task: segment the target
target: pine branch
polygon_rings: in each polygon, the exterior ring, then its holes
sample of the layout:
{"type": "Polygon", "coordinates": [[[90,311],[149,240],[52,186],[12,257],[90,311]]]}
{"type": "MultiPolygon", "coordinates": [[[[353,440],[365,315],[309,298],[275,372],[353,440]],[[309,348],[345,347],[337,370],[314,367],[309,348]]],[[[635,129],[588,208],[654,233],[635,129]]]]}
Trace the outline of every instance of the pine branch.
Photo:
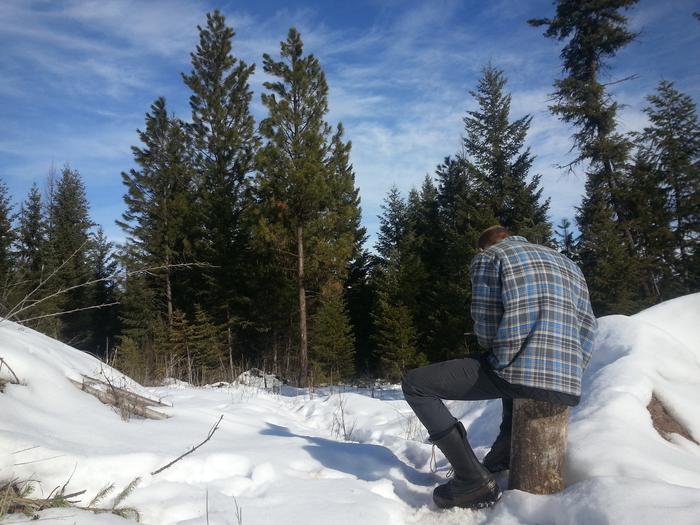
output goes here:
{"type": "Polygon", "coordinates": [[[87,507],[93,507],[97,505],[101,501],[111,492],[114,490],[114,483],[109,483],[100,489],[93,499],[88,503],[87,507]]]}

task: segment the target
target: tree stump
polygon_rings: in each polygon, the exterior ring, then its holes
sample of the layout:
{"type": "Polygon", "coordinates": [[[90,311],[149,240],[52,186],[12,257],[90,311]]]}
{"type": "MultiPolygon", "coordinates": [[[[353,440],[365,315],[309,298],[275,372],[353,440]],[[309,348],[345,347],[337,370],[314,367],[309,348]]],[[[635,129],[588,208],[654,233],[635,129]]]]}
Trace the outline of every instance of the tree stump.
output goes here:
{"type": "Polygon", "coordinates": [[[522,490],[534,494],[551,494],[561,491],[564,487],[564,468],[569,410],[567,406],[529,399],[515,399],[513,411],[509,488],[522,490]]]}

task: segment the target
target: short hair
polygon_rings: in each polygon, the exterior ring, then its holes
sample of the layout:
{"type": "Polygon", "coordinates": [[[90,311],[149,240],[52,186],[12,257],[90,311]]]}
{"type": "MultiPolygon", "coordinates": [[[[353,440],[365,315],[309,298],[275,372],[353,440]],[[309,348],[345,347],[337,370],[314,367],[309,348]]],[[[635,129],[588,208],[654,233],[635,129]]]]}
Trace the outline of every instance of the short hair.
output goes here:
{"type": "Polygon", "coordinates": [[[478,242],[478,248],[485,249],[503,240],[504,239],[513,235],[509,230],[499,225],[494,225],[483,231],[480,236],[478,242]]]}

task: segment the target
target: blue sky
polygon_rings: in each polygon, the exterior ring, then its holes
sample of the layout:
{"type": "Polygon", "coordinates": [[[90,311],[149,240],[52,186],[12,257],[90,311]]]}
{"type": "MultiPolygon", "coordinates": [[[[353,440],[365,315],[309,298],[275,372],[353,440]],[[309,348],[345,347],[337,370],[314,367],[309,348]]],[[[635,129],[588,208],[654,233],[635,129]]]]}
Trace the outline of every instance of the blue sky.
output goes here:
{"type": "MultiPolygon", "coordinates": [[[[260,66],[262,53],[278,54],[279,44],[292,24],[300,30],[307,51],[319,56],[330,85],[330,123],[342,121],[353,144],[352,157],[362,200],[364,224],[374,236],[381,203],[392,183],[405,192],[422,181],[444,157],[459,151],[465,111],[475,106],[468,92],[474,88],[483,66],[490,61],[505,71],[513,97],[512,119],[530,112],[533,120],[528,142],[537,158],[532,173],[541,173],[545,196],[551,197],[551,219],[557,224],[562,217],[573,217],[583,191],[583,173],[569,174],[555,167],[570,158],[570,131],[546,110],[553,80],[561,74],[559,55],[561,44],[544,38],[541,30],[525,24],[528,18],[551,16],[555,10],[550,0],[441,1],[359,0],[352,2],[282,2],[265,0],[226,2],[176,0],[110,1],[63,1],[1,0],[0,11],[0,177],[8,186],[16,204],[24,198],[34,180],[42,186],[50,167],[70,163],[85,179],[93,219],[104,227],[111,240],[120,241],[124,236],[114,222],[123,212],[121,172],[133,167],[130,146],[138,144],[136,129],[143,127],[144,116],[155,97],[165,96],[171,111],[183,118],[189,118],[188,93],[179,74],[190,71],[189,54],[198,42],[197,25],[205,23],[205,13],[219,7],[235,30],[234,55],[259,65],[251,83],[255,92],[253,112],[259,120],[265,114],[259,99],[265,77],[260,66]]],[[[690,13],[700,10],[698,0],[642,0],[628,13],[632,29],[641,32],[639,39],[617,55],[607,73],[609,81],[635,74],[637,79],[611,87],[617,100],[625,105],[619,117],[622,130],[639,129],[645,125],[644,99],[661,79],[673,80],[678,88],[700,101],[700,24],[690,13]]]]}

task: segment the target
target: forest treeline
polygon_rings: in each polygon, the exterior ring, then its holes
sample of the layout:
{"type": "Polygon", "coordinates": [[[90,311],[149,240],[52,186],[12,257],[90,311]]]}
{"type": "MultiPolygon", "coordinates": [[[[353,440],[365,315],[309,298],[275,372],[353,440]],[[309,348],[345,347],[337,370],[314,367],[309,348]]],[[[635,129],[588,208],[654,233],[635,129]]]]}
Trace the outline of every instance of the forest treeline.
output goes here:
{"type": "Polygon", "coordinates": [[[647,128],[623,134],[616,125],[619,106],[600,76],[618,51],[635,39],[624,14],[637,0],[558,0],[553,17],[528,21],[544,30],[544,36],[562,42],[562,78],[554,80],[550,111],[573,129],[572,148],[576,158],[568,166],[586,174],[585,194],[575,216],[552,227],[539,175],[531,172],[534,155],[525,144],[532,116],[512,116],[505,72],[489,63],[470,94],[476,104],[465,114],[462,146],[405,196],[394,186],[384,199],[376,245],[368,246],[351,159],[351,145],[341,123],[328,123],[328,87],[320,60],[305,51],[300,33],[293,27],[275,54],[263,54],[265,117],[258,123],[251,113],[253,66],[233,55],[234,31],[219,11],[208,14],[183,82],[189,88],[191,115],[185,120],[171,113],[164,98],[154,100],[132,148],[135,168],[123,173],[125,212],[119,222],[127,241],[115,247],[91,219],[83,179],[71,165],[50,172],[41,189],[37,183],[17,207],[0,180],[0,314],[104,358],[139,380],[152,383],[168,376],[197,383],[233,378],[240,370],[256,365],[299,384],[345,381],[376,377],[399,380],[408,368],[477,351],[467,335],[471,331],[469,266],[480,231],[497,222],[530,240],[555,247],[579,264],[587,278],[596,315],[629,314],[672,297],[700,290],[700,130],[695,102],[666,79],[646,99],[647,128]]]}

